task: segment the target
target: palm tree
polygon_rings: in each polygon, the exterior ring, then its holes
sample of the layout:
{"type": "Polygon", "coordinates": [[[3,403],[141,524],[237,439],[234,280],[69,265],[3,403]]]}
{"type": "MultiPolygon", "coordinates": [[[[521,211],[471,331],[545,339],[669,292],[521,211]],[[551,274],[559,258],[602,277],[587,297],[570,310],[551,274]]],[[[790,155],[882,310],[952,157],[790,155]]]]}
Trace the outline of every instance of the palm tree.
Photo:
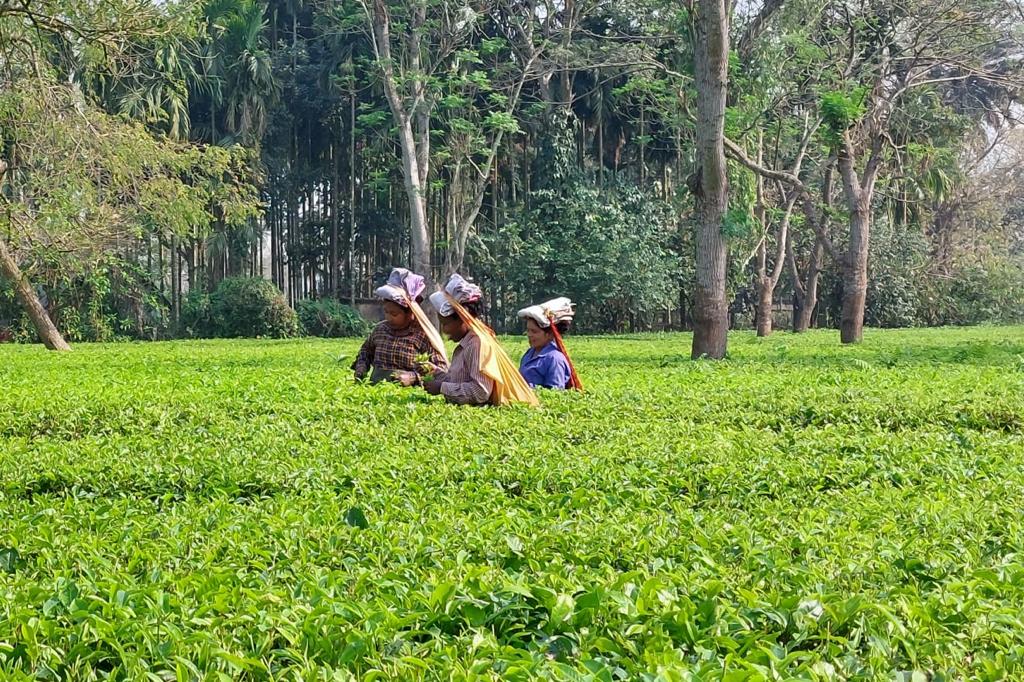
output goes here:
{"type": "Polygon", "coordinates": [[[189,84],[200,80],[190,60],[181,57],[193,47],[186,42],[174,39],[153,47],[145,58],[146,66],[138,70],[138,75],[118,83],[117,110],[121,113],[163,132],[173,139],[186,139],[190,133],[189,98],[189,84]]]}
{"type": "Polygon", "coordinates": [[[251,0],[242,0],[236,10],[225,18],[219,38],[220,52],[224,67],[226,122],[229,131],[251,145],[257,145],[266,127],[268,109],[278,92],[278,84],[272,72],[272,61],[264,33],[267,23],[264,16],[266,4],[251,0]]]}

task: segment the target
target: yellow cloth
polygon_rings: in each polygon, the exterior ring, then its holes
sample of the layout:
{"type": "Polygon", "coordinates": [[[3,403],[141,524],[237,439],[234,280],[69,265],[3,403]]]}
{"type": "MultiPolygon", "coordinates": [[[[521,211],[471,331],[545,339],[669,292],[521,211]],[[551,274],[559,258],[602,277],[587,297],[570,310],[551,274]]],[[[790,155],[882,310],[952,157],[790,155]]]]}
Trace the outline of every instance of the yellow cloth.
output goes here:
{"type": "Polygon", "coordinates": [[[460,317],[480,339],[480,371],[495,382],[490,402],[495,405],[506,405],[512,403],[525,403],[531,406],[539,406],[539,401],[535,394],[523,378],[518,369],[498,342],[493,332],[488,326],[468,312],[457,300],[446,294],[448,301],[460,317]]]}
{"type": "Polygon", "coordinates": [[[448,364],[448,358],[445,346],[443,340],[438,331],[431,323],[419,304],[412,298],[407,298],[407,302],[409,307],[424,333],[434,348],[448,364]]]}

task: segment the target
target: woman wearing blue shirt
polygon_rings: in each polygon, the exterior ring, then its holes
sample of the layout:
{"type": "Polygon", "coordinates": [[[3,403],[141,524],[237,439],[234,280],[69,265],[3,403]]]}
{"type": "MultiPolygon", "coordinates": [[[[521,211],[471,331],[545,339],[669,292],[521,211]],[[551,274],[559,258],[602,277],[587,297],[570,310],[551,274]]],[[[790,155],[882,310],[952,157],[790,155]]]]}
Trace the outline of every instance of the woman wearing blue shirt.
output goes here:
{"type": "Polygon", "coordinates": [[[528,384],[535,388],[545,388],[559,390],[570,388],[581,388],[570,361],[561,342],[561,337],[568,329],[574,313],[571,301],[566,298],[558,298],[546,303],[526,308],[519,312],[519,317],[526,320],[526,333],[530,347],[521,360],[520,372],[528,384]]]}

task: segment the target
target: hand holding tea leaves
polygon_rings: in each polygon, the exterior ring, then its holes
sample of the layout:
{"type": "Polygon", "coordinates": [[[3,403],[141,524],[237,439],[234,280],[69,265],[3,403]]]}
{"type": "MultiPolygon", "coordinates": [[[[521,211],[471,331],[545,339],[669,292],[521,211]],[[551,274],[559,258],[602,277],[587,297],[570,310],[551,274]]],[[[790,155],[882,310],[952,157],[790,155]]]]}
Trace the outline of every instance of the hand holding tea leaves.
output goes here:
{"type": "Polygon", "coordinates": [[[430,360],[430,356],[424,352],[416,356],[416,362],[420,378],[424,383],[431,382],[434,380],[437,368],[430,360]]]}
{"type": "Polygon", "coordinates": [[[397,370],[392,373],[391,377],[404,387],[409,387],[415,385],[419,379],[417,373],[408,371],[401,371],[397,370]]]}

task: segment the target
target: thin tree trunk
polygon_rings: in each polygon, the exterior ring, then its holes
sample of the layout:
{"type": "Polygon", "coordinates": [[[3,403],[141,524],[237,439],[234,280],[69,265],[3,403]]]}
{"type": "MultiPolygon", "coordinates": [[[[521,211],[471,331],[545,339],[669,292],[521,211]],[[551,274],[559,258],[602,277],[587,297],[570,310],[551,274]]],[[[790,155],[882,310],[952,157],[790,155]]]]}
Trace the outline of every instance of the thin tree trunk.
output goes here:
{"type": "Polygon", "coordinates": [[[818,283],[824,262],[829,216],[833,205],[834,183],[834,159],[830,159],[825,171],[822,184],[822,203],[826,210],[822,212],[817,210],[810,195],[804,194],[801,198],[806,225],[813,231],[815,238],[806,276],[806,284],[801,277],[791,240],[786,246],[787,259],[792,273],[795,298],[795,306],[793,320],[793,332],[800,333],[807,331],[813,322],[818,299],[818,283]]]}
{"type": "Polygon", "coordinates": [[[355,128],[356,120],[356,100],[354,86],[350,94],[349,182],[349,226],[348,272],[351,304],[355,307],[356,291],[355,266],[356,233],[355,228],[356,178],[355,128]]]}
{"type": "Polygon", "coordinates": [[[794,331],[800,333],[807,331],[811,326],[818,300],[818,287],[825,249],[820,239],[816,239],[814,245],[808,272],[802,304],[794,331]]]}
{"type": "Polygon", "coordinates": [[[164,261],[164,248],[162,240],[158,238],[157,243],[158,248],[157,255],[157,266],[159,274],[159,290],[162,296],[165,296],[166,292],[165,270],[164,261]]]}
{"type": "Polygon", "coordinates": [[[646,181],[646,156],[645,151],[646,143],[645,139],[646,134],[645,117],[645,108],[642,104],[640,108],[639,131],[640,135],[639,148],[639,182],[642,187],[646,181]]]}
{"type": "MultiPolygon", "coordinates": [[[[755,281],[755,286],[757,293],[757,302],[755,312],[755,321],[756,333],[758,337],[768,337],[772,332],[772,305],[773,293],[767,271],[767,251],[768,227],[766,217],[764,189],[764,178],[758,174],[756,181],[756,188],[755,219],[761,230],[761,236],[757,250],[757,265],[755,281]]],[[[763,148],[763,135],[759,130],[757,138],[757,164],[762,166],[764,157],[763,148]]]]}
{"type": "Polygon", "coordinates": [[[333,166],[331,189],[331,223],[332,227],[331,240],[330,276],[329,281],[333,297],[337,300],[340,290],[339,265],[339,254],[340,210],[341,205],[340,196],[340,172],[339,149],[332,141],[331,151],[333,166]]]}
{"type": "Polygon", "coordinates": [[[499,195],[500,191],[499,184],[499,160],[496,156],[493,168],[491,193],[492,203],[491,207],[492,211],[492,227],[497,230],[499,219],[499,195]]]}
{"type": "Polygon", "coordinates": [[[713,359],[724,358],[727,351],[728,309],[726,295],[726,268],[728,251],[722,228],[728,200],[727,169],[724,148],[724,123],[727,88],[727,72],[729,48],[728,11],[725,0],[702,0],[699,4],[697,48],[695,56],[695,71],[698,90],[698,122],[696,135],[699,161],[697,195],[698,225],[696,263],[696,284],[694,314],[695,328],[691,354],[693,358],[707,357],[713,359]]]}
{"type": "MultiPolygon", "coordinates": [[[[375,0],[372,19],[374,43],[382,73],[385,94],[397,126],[402,159],[404,185],[409,205],[411,241],[412,245],[412,269],[432,281],[432,258],[425,193],[429,154],[429,116],[425,111],[423,85],[420,81],[413,85],[415,100],[410,112],[402,100],[391,54],[391,38],[388,12],[383,0],[375,0]],[[413,127],[414,118],[421,139],[417,140],[413,127]]],[[[410,71],[419,79],[419,34],[413,30],[410,46],[410,71]]]]}
{"type": "Polygon", "coordinates": [[[275,244],[276,220],[276,192],[271,189],[270,194],[270,201],[266,218],[266,226],[269,231],[269,240],[266,246],[267,254],[269,258],[269,277],[270,281],[277,285],[276,274],[275,244]]]}
{"type": "Polygon", "coordinates": [[[16,296],[31,320],[36,331],[46,348],[58,351],[70,351],[71,349],[51,319],[48,313],[39,300],[35,290],[21,271],[7,245],[4,239],[0,236],[0,275],[13,284],[16,296]]]}
{"type": "Polygon", "coordinates": [[[178,240],[177,236],[171,235],[169,250],[170,264],[171,314],[176,325],[180,320],[180,294],[178,273],[180,268],[178,249],[178,240]]]}

